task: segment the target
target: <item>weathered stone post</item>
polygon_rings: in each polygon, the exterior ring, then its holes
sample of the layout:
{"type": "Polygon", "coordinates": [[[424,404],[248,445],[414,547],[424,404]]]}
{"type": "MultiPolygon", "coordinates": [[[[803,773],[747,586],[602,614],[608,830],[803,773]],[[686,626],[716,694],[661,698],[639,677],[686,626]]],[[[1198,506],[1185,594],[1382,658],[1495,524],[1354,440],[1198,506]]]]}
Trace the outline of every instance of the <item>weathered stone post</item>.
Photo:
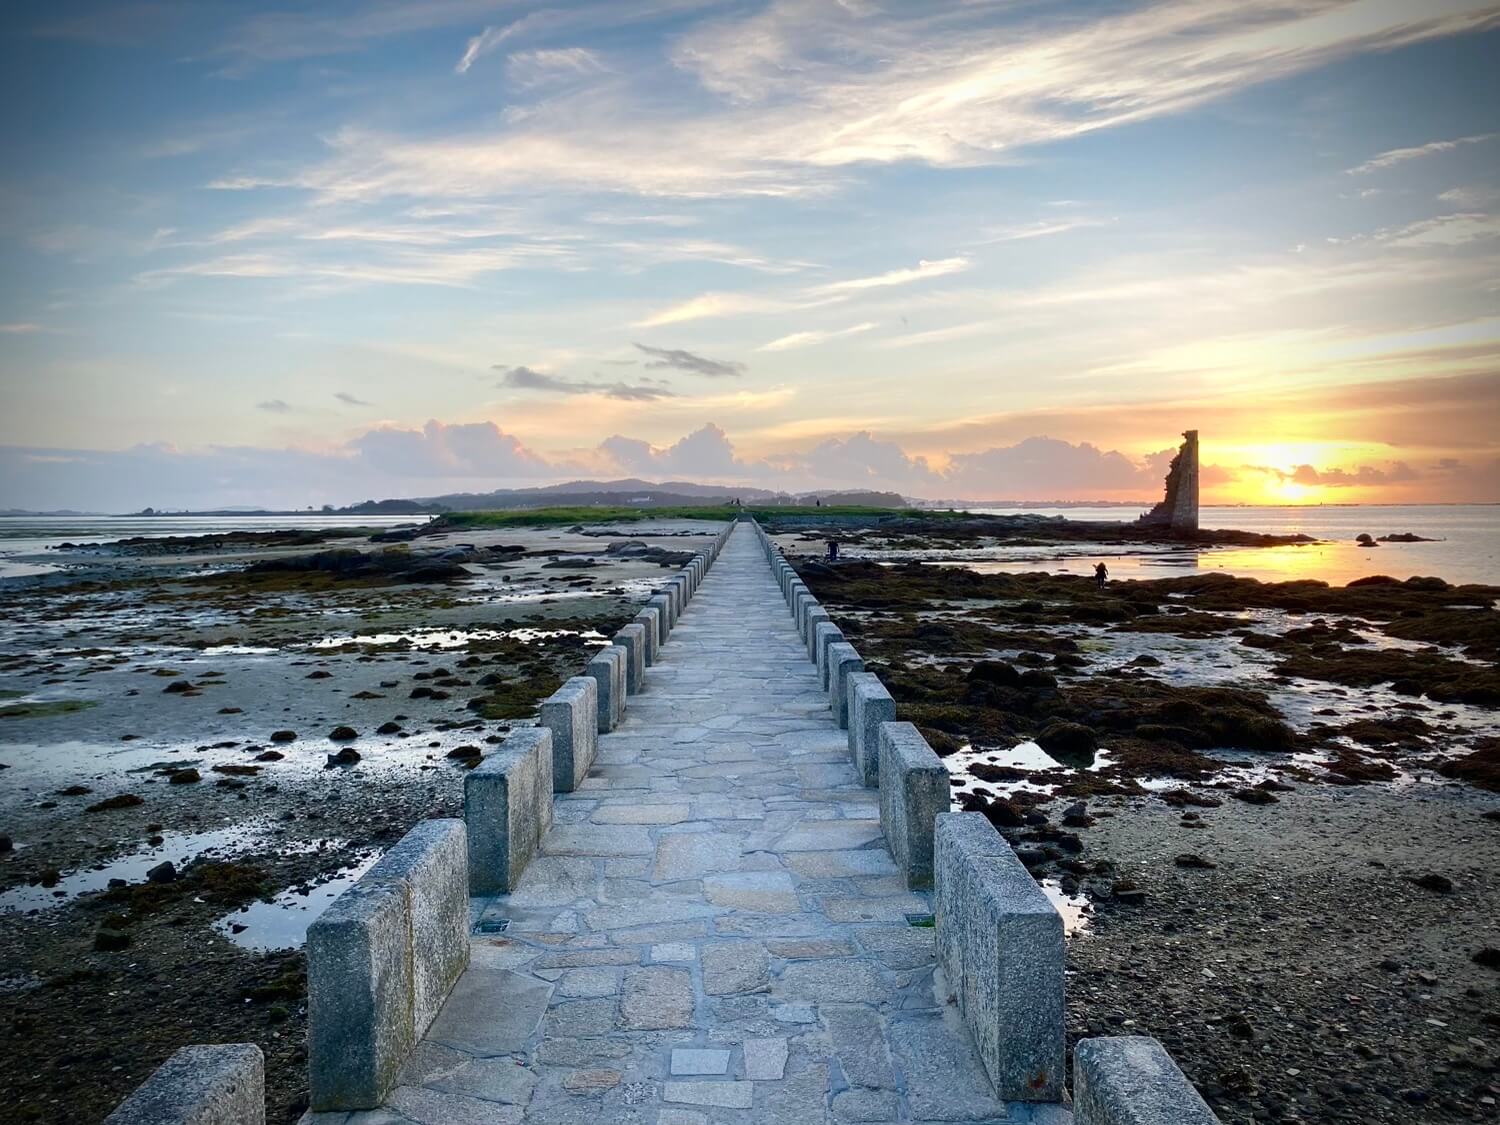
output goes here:
{"type": "Polygon", "coordinates": [[[1064,1003],[1064,937],[1061,917],[1005,840],[980,813],[940,813],[936,819],[934,850],[934,903],[939,960],[998,1097],[1005,1100],[1055,1102],[1063,1097],[1065,1066],[1064,1003]]]}
{"type": "Polygon", "coordinates": [[[191,1045],[178,1049],[107,1118],[104,1125],[265,1125],[264,1058],[259,1046],[249,1043],[191,1045]]]}
{"type": "Polygon", "coordinates": [[[469,892],[478,895],[513,892],[553,819],[553,781],[552,734],[548,728],[541,726],[512,730],[501,747],[465,776],[464,796],[465,822],[469,838],[469,892]]]}
{"type": "Polygon", "coordinates": [[[850,712],[848,726],[849,746],[856,769],[866,787],[878,786],[880,747],[880,724],[896,720],[895,702],[876,674],[860,671],[849,675],[849,700],[850,712]]]}
{"type": "Polygon", "coordinates": [[[623,719],[626,707],[626,652],[621,646],[611,645],[598,651],[586,666],[585,673],[596,681],[598,686],[597,705],[598,729],[601,734],[614,730],[623,719]]]}
{"type": "Polygon", "coordinates": [[[1083,1039],[1074,1048],[1074,1125],[1218,1125],[1219,1120],[1160,1043],[1153,1038],[1138,1036],[1083,1039]]]}
{"type": "Polygon", "coordinates": [[[557,792],[573,792],[588,773],[597,753],[599,684],[592,675],[571,678],[540,705],[538,723],[551,732],[551,759],[553,770],[553,789],[557,792]]]}

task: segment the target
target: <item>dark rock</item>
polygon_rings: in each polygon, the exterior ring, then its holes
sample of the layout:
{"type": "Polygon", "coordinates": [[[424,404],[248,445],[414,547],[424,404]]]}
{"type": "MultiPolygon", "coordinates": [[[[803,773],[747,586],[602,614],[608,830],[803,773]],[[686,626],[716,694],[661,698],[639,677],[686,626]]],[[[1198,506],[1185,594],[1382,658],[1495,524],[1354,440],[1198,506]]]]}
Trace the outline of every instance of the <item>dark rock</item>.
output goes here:
{"type": "Polygon", "coordinates": [[[14,848],[13,842],[10,836],[6,835],[0,835],[0,854],[5,854],[13,852],[14,848]]]}
{"type": "Polygon", "coordinates": [[[91,813],[126,808],[144,804],[144,799],[135,794],[125,793],[108,798],[87,807],[85,811],[91,813]]]}
{"type": "Polygon", "coordinates": [[[171,694],[182,694],[191,692],[196,690],[194,686],[190,681],[182,680],[176,680],[164,687],[163,692],[171,694]]]}
{"type": "Polygon", "coordinates": [[[1500,948],[1486,946],[1473,954],[1471,960],[1476,964],[1489,969],[1500,970],[1500,948]]]}
{"type": "Polygon", "coordinates": [[[1356,537],[1356,544],[1366,547],[1373,547],[1377,546],[1377,542],[1374,537],[1367,533],[1362,533],[1356,537]]]}
{"type": "Polygon", "coordinates": [[[1193,853],[1182,853],[1175,857],[1175,865],[1182,868],[1211,870],[1217,867],[1216,863],[1206,858],[1193,853]]]}
{"type": "Polygon", "coordinates": [[[482,751],[480,747],[471,745],[462,745],[450,750],[446,755],[449,759],[478,761],[482,756],[482,751]]]}
{"type": "Polygon", "coordinates": [[[97,951],[120,951],[126,949],[131,943],[131,937],[128,933],[118,930],[102,928],[96,932],[93,948],[97,951]]]}
{"type": "Polygon", "coordinates": [[[1436,873],[1426,873],[1411,880],[1415,885],[1439,894],[1452,894],[1455,888],[1453,882],[1446,876],[1436,873]]]}
{"type": "Polygon", "coordinates": [[[400,731],[401,727],[399,723],[392,721],[386,721],[376,728],[376,733],[382,735],[388,735],[396,733],[400,731]]]}
{"type": "Polygon", "coordinates": [[[327,754],[327,767],[332,767],[357,764],[362,758],[358,751],[351,747],[345,746],[335,753],[327,754]]]}
{"type": "Polygon", "coordinates": [[[1110,893],[1113,900],[1128,905],[1141,905],[1146,901],[1147,893],[1130,880],[1120,880],[1112,885],[1110,893]]]}
{"type": "Polygon", "coordinates": [[[310,679],[322,679],[331,678],[332,674],[325,670],[315,670],[307,675],[305,678],[310,679]]]}
{"type": "Polygon", "coordinates": [[[291,730],[279,730],[273,732],[270,736],[270,741],[277,743],[284,743],[296,740],[297,736],[296,732],[291,730]]]}
{"type": "Polygon", "coordinates": [[[168,775],[168,782],[175,785],[180,784],[191,784],[202,780],[201,775],[197,769],[189,767],[185,769],[175,770],[168,775]]]}
{"type": "Polygon", "coordinates": [[[999,661],[981,661],[973,666],[967,674],[968,682],[1007,687],[1018,687],[1021,682],[1021,674],[1010,664],[999,661]]]}
{"type": "Polygon", "coordinates": [[[1093,730],[1081,724],[1064,721],[1056,721],[1046,725],[1036,737],[1037,744],[1051,756],[1067,764],[1082,768],[1093,764],[1098,747],[1097,737],[1093,730]]]}
{"type": "Polygon", "coordinates": [[[85,795],[92,792],[92,788],[82,785],[73,785],[57,791],[57,795],[62,796],[78,796],[85,795]]]}
{"type": "Polygon", "coordinates": [[[265,762],[283,760],[284,754],[274,750],[266,750],[256,756],[255,760],[265,762]]]}
{"type": "Polygon", "coordinates": [[[1234,798],[1248,804],[1259,805],[1267,805],[1279,802],[1279,798],[1269,791],[1261,788],[1243,788],[1235,791],[1231,794],[1234,798]]]}
{"type": "Polygon", "coordinates": [[[337,741],[348,741],[358,738],[358,732],[346,725],[335,726],[328,736],[330,740],[337,741]]]}
{"type": "Polygon", "coordinates": [[[159,884],[165,884],[177,881],[178,873],[173,863],[168,860],[149,869],[146,873],[147,880],[152,883],[159,884]]]}

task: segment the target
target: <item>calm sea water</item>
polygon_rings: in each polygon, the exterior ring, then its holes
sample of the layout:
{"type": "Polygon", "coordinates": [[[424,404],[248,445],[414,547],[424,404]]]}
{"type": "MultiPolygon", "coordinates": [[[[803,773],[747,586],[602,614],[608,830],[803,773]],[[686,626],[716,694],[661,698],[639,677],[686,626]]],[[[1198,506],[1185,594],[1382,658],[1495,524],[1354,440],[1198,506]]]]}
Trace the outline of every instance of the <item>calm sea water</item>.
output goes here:
{"type": "Polygon", "coordinates": [[[425,522],[422,516],[337,516],[310,514],[291,516],[42,516],[0,517],[0,578],[46,573],[60,569],[48,561],[46,551],[64,542],[79,544],[102,544],[137,535],[153,538],[221,533],[231,531],[262,531],[333,528],[380,528],[425,522]]]}
{"type": "MultiPolygon", "coordinates": [[[[1161,550],[1078,548],[999,548],[965,564],[983,570],[1048,570],[1086,574],[1102,557],[1115,577],[1157,577],[1177,573],[1218,570],[1269,581],[1314,577],[1338,585],[1369,574],[1435,575],[1456,583],[1474,582],[1500,584],[1500,505],[1434,505],[1426,506],[1203,507],[1201,525],[1274,534],[1307,534],[1320,542],[1299,547],[1161,550]],[[1359,548],[1353,539],[1366,532],[1374,536],[1410,532],[1438,541],[1359,548]]],[[[47,549],[63,542],[99,544],[131,536],[201,535],[225,531],[355,527],[388,527],[422,522],[422,516],[334,516],[310,514],[293,516],[138,517],[0,517],[0,578],[48,572],[57,568],[48,561],[47,549]]],[[[1017,513],[1116,522],[1134,518],[1134,509],[1115,507],[987,508],[973,510],[1001,514],[1017,513]]]]}
{"type": "MultiPolygon", "coordinates": [[[[1416,575],[1434,575],[1455,583],[1500,584],[1500,505],[1365,505],[1355,506],[1205,507],[1200,510],[1200,526],[1276,534],[1305,534],[1320,542],[1296,547],[1145,551],[1123,548],[1102,553],[1096,546],[1072,550],[1002,549],[975,570],[1045,570],[1086,574],[1101,558],[1115,577],[1161,577],[1193,571],[1218,571],[1270,581],[1315,578],[1337,585],[1374,573],[1404,578],[1416,575]],[[1438,541],[1360,548],[1354,539],[1363,532],[1375,536],[1409,532],[1438,541]]],[[[1116,522],[1132,520],[1137,512],[1119,507],[997,508],[974,509],[997,514],[1031,514],[1116,522]]]]}

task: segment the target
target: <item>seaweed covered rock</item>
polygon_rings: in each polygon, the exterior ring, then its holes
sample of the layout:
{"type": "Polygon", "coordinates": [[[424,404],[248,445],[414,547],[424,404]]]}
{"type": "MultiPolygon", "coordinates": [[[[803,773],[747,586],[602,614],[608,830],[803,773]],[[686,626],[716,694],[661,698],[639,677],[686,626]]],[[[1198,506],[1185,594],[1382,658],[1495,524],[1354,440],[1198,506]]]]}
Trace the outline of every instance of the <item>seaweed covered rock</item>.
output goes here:
{"type": "Polygon", "coordinates": [[[457,581],[468,577],[468,571],[456,561],[419,554],[398,547],[366,552],[346,548],[256,562],[245,567],[241,574],[254,578],[278,575],[320,575],[336,580],[376,580],[401,583],[435,583],[457,581]]]}

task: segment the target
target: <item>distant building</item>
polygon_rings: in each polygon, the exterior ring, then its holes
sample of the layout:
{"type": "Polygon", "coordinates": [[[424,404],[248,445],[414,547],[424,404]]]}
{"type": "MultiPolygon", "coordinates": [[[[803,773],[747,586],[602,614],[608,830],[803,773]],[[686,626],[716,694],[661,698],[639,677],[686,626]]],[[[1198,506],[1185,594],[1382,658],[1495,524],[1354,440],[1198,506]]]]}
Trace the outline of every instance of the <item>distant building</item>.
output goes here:
{"type": "Polygon", "coordinates": [[[1199,446],[1197,429],[1183,432],[1184,441],[1171,462],[1167,476],[1165,498],[1137,521],[1140,525],[1161,527],[1184,531],[1196,531],[1199,527],[1199,446]]]}

